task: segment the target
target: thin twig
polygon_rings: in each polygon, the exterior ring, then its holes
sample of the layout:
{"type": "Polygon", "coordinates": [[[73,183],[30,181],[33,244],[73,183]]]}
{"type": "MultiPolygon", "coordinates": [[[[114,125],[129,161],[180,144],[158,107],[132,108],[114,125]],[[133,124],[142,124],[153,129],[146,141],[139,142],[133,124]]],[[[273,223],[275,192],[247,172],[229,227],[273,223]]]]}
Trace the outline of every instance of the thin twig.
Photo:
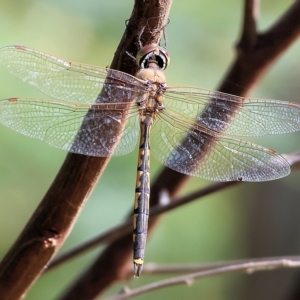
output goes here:
{"type": "Polygon", "coordinates": [[[163,288],[181,284],[192,285],[195,279],[204,278],[219,275],[225,273],[229,273],[233,272],[242,271],[251,274],[258,271],[268,271],[281,268],[300,268],[300,260],[298,256],[297,259],[285,259],[287,258],[262,261],[258,261],[256,262],[250,261],[238,264],[215,268],[208,270],[194,273],[183,276],[177,277],[156,282],[144,286],[133,290],[127,288],[123,290],[121,294],[115,295],[107,300],[120,300],[132,298],[138,295],[144,294],[156,290],[163,288]]]}
{"type": "Polygon", "coordinates": [[[204,271],[217,268],[252,262],[252,263],[284,260],[291,260],[296,261],[294,260],[300,261],[300,256],[278,256],[276,257],[272,257],[252,258],[235,260],[227,261],[220,261],[200,263],[187,263],[183,264],[175,263],[166,264],[150,263],[146,263],[143,269],[143,274],[162,274],[187,273],[204,271]]]}

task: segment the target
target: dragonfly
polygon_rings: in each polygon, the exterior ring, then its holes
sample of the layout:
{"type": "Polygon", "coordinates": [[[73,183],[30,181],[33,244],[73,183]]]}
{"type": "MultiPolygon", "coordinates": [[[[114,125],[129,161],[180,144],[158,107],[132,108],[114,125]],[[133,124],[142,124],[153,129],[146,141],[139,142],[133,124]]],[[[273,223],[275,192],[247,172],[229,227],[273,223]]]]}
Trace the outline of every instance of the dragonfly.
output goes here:
{"type": "Polygon", "coordinates": [[[150,188],[150,139],[151,141],[151,153],[164,165],[178,172],[215,181],[251,181],[256,182],[273,180],[286,176],[290,173],[290,166],[286,159],[273,150],[239,138],[244,136],[255,137],[292,132],[300,129],[300,104],[277,100],[241,97],[220,92],[196,87],[167,86],[164,70],[169,64],[170,58],[166,49],[156,44],[150,44],[141,48],[136,56],[136,62],[140,69],[134,76],[112,69],[72,62],[22,46],[8,46],[0,49],[0,62],[10,72],[54,99],[50,100],[23,98],[12,98],[0,100],[0,123],[27,136],[41,140],[56,148],[83,155],[103,157],[114,155],[124,155],[134,150],[139,139],[138,163],[134,205],[133,260],[135,278],[140,276],[144,262],[149,210],[150,188]]]}

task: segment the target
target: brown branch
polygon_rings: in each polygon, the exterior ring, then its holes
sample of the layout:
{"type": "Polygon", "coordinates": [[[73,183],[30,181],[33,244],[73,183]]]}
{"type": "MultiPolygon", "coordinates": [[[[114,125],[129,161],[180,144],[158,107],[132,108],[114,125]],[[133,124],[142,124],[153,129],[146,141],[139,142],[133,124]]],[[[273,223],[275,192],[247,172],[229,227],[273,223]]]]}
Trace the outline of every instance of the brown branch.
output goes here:
{"type": "MultiPolygon", "coordinates": [[[[251,51],[244,52],[240,47],[237,51],[238,55],[230,70],[219,89],[223,92],[240,96],[247,96],[274,62],[296,39],[300,33],[300,1],[296,1],[290,8],[270,30],[263,34],[257,35],[251,51]]],[[[66,296],[60,299],[71,299],[75,296],[82,295],[86,286],[90,287],[92,283],[97,287],[99,293],[109,286],[113,281],[128,278],[132,276],[132,266],[128,264],[128,260],[131,256],[132,250],[132,242],[131,235],[128,234],[109,245],[102,254],[74,285],[66,296]]],[[[156,205],[159,201],[159,195],[163,188],[167,190],[172,199],[189,177],[166,168],[165,168],[158,177],[151,188],[151,206],[156,205]]],[[[149,223],[149,230],[152,231],[157,223],[157,218],[152,218],[149,223]]],[[[93,295],[95,296],[95,290],[93,295]]]]}
{"type": "MultiPolygon", "coordinates": [[[[251,51],[248,49],[244,49],[237,46],[237,56],[231,68],[224,79],[218,90],[227,93],[240,96],[248,96],[269,69],[286,49],[299,37],[300,31],[300,21],[299,17],[300,7],[300,1],[297,0],[286,12],[269,30],[262,34],[257,35],[251,51]]],[[[237,43],[238,46],[241,43],[237,43]]]]}
{"type": "MultiPolygon", "coordinates": [[[[87,198],[97,182],[108,162],[109,158],[90,157],[76,154],[68,154],[56,178],[40,204],[17,240],[2,261],[0,267],[0,299],[18,299],[22,297],[40,274],[53,256],[60,248],[68,235],[87,198]]],[[[137,67],[126,53],[137,53],[139,43],[138,38],[142,31],[142,43],[150,43],[159,41],[164,26],[166,22],[170,1],[136,1],[133,12],[122,39],[114,57],[111,67],[134,75],[137,67]]]]}
{"type": "Polygon", "coordinates": [[[196,279],[209,277],[219,275],[225,273],[230,273],[240,271],[245,272],[249,274],[259,271],[270,271],[275,269],[284,268],[300,268],[300,261],[299,257],[292,257],[290,258],[283,258],[271,260],[268,257],[266,261],[257,260],[259,261],[248,260],[245,262],[237,264],[232,264],[203,271],[169,279],[164,280],[152,283],[133,290],[127,288],[121,293],[108,299],[111,300],[122,300],[127,299],[156,290],[167,287],[183,284],[188,285],[192,285],[196,279]]]}
{"type": "Polygon", "coordinates": [[[237,49],[243,49],[243,51],[250,51],[252,50],[256,40],[257,36],[256,26],[256,22],[258,18],[260,6],[259,5],[260,0],[246,0],[245,2],[244,13],[244,19],[241,37],[239,42],[237,46],[237,49]]]}

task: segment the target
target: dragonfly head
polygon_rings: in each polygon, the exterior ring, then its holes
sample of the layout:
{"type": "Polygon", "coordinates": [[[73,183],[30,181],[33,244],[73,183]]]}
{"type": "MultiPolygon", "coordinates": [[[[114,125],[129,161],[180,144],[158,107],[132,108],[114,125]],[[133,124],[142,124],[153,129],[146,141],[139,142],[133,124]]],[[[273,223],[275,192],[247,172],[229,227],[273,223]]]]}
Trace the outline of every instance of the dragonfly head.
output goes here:
{"type": "Polygon", "coordinates": [[[168,66],[170,62],[170,58],[168,53],[165,48],[161,47],[156,44],[151,44],[145,46],[138,51],[136,58],[136,62],[138,66],[144,69],[149,68],[149,64],[151,63],[155,63],[158,67],[159,69],[164,70],[168,66]]]}

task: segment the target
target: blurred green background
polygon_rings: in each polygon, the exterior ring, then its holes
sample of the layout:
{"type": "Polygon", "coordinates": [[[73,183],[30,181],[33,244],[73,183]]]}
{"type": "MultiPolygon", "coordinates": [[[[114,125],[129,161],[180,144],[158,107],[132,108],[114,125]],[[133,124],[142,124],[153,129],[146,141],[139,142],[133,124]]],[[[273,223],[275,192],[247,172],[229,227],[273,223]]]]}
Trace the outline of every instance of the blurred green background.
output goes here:
{"type": "MultiPolygon", "coordinates": [[[[299,173],[294,172],[289,177],[273,182],[256,184],[246,183],[206,198],[167,214],[148,243],[146,254],[146,262],[204,262],[254,257],[297,254],[300,249],[299,229],[300,221],[298,214],[300,208],[299,189],[299,173]]],[[[125,27],[125,20],[130,17],[133,1],[59,0],[0,0],[0,47],[15,44],[26,46],[70,60],[105,66],[109,65],[125,27]]],[[[190,85],[216,89],[234,57],[234,46],[239,36],[242,18],[243,0],[208,0],[198,1],[174,1],[170,16],[171,21],[167,28],[167,44],[172,63],[166,72],[169,85],[190,85]]],[[[25,137],[0,125],[0,254],[2,258],[13,243],[54,179],[67,153],[52,148],[41,142],[25,137]]],[[[104,175],[93,192],[63,249],[76,245],[121,222],[133,207],[136,163],[136,151],[126,156],[112,159],[104,175]]],[[[136,298],[138,299],[244,299],[281,299],[288,294],[295,272],[290,270],[281,270],[266,273],[244,274],[227,274],[197,281],[191,287],[183,286],[173,287],[136,298]]],[[[283,55],[254,92],[252,96],[300,102],[300,45],[298,41],[283,55]]],[[[31,290],[26,299],[55,299],[75,277],[90,264],[100,250],[96,249],[41,278],[31,290]]],[[[0,99],[11,97],[48,97],[13,77],[1,66],[0,71],[0,99]]],[[[294,1],[262,0],[261,15],[258,26],[261,31],[269,27],[294,1]]],[[[288,153],[300,149],[299,133],[260,139],[256,141],[283,153],[288,153]]],[[[208,181],[192,178],[181,194],[206,186],[208,181]]],[[[127,283],[132,288],[164,277],[162,276],[143,276],[138,280],[127,283]]],[[[162,167],[153,159],[151,165],[153,179],[162,167]]],[[[119,283],[108,291],[107,296],[117,292],[123,286],[119,283]]]]}

